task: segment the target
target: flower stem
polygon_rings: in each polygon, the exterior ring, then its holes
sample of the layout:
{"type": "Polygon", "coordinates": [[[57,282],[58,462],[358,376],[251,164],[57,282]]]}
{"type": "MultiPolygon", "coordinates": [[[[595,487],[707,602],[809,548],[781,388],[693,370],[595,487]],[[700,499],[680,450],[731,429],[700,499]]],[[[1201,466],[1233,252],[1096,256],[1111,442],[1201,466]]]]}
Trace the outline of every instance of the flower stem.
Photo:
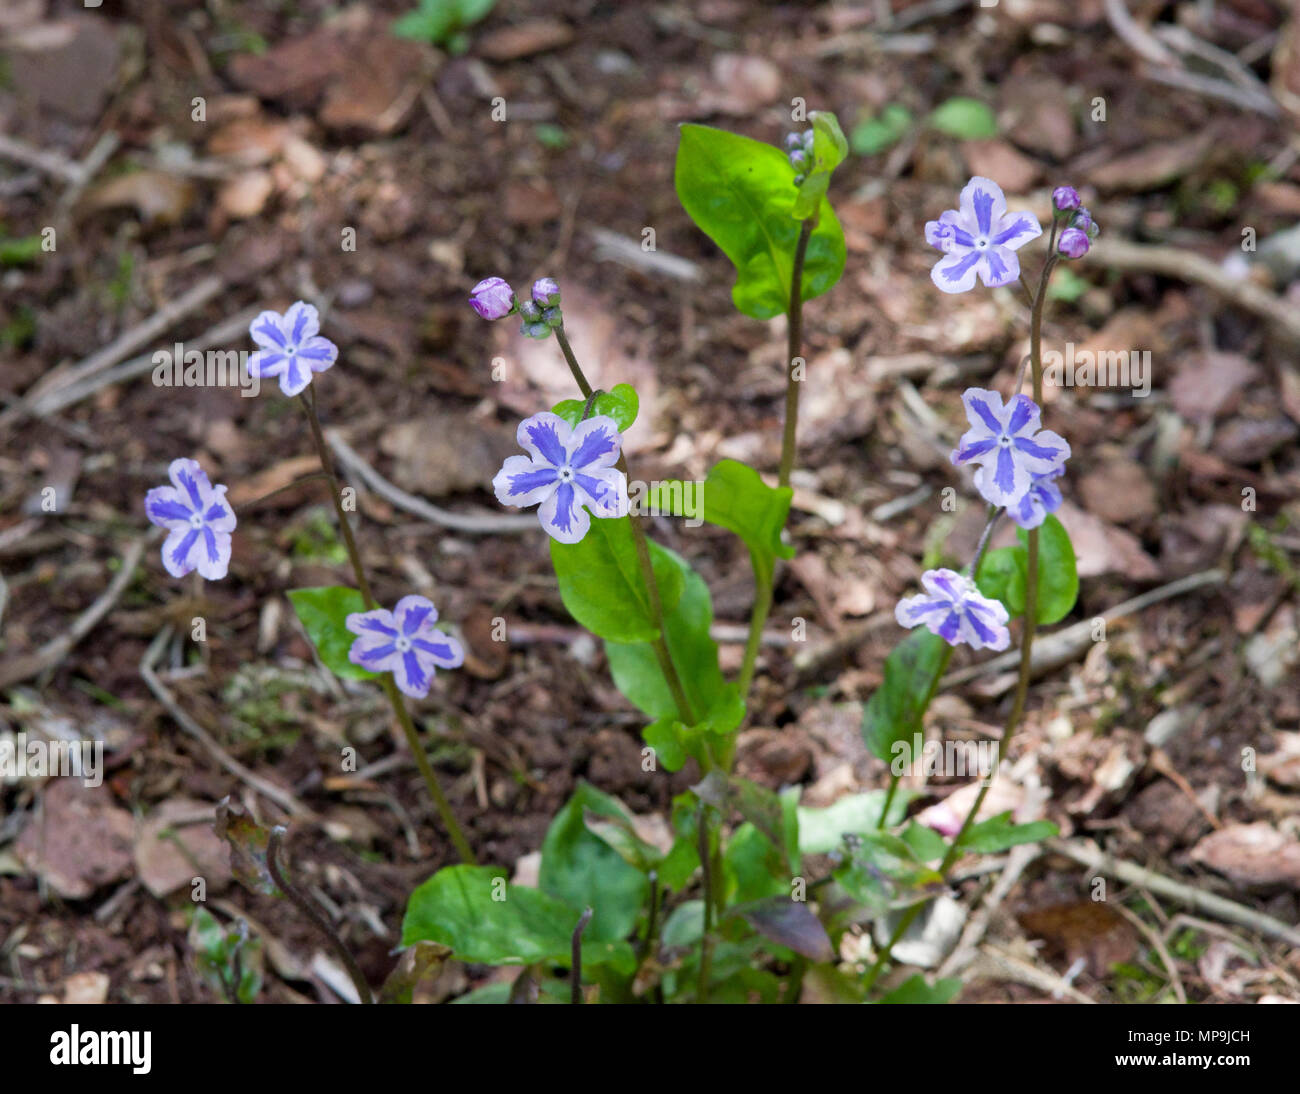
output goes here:
{"type": "Polygon", "coordinates": [[[266,855],[268,869],[275,884],[328,942],[343,964],[356,990],[361,1003],[372,1004],[374,999],[370,988],[349,950],[315,906],[288,878],[281,868],[278,859],[280,848],[286,829],[282,826],[275,826],[270,831],[266,855]]]}
{"type": "Polygon", "coordinates": [[[706,807],[701,803],[697,815],[698,853],[702,869],[703,908],[704,921],[698,974],[697,1003],[706,1004],[711,973],[713,916],[713,873],[711,868],[710,845],[706,807]]]}
{"type": "Polygon", "coordinates": [[[794,257],[791,282],[791,292],[787,311],[788,327],[787,358],[787,382],[782,453],[779,474],[779,483],[783,488],[789,485],[795,460],[798,411],[801,379],[796,376],[796,363],[801,359],[802,327],[802,279],[807,247],[815,222],[811,217],[802,221],[794,257]]]}
{"type": "MultiPolygon", "coordinates": [[[[959,856],[962,842],[982,806],[995,777],[1002,758],[1008,750],[1025,708],[1032,664],[1032,648],[1036,632],[1039,547],[1039,528],[1028,530],[1024,626],[1020,651],[1018,679],[1011,709],[1006,719],[999,748],[995,751],[992,766],[961,826],[938,867],[938,873],[945,877],[959,856]]],[[[1041,356],[1042,322],[1050,276],[1056,262],[1055,248],[1056,228],[1054,224],[1049,237],[1048,256],[1044,264],[1037,291],[1032,298],[1030,345],[1034,400],[1041,409],[1043,398],[1043,374],[1041,356]]],[[[909,908],[900,919],[889,939],[864,979],[864,989],[869,991],[879,976],[895,945],[922,911],[924,901],[909,908]]],[[[994,514],[979,550],[981,554],[996,514],[994,514]]],[[[978,554],[972,569],[972,579],[980,561],[978,554]]]]}
{"type": "MultiPolygon", "coordinates": [[[[390,674],[382,674],[380,682],[405,737],[417,766],[461,861],[476,866],[477,860],[429,761],[405,703],[390,674]]],[[[300,396],[307,417],[324,475],[329,483],[331,497],[352,569],[367,610],[373,610],[378,606],[366,575],[350,524],[342,505],[339,486],[331,454],[324,438],[311,387],[300,396]]]]}
{"type": "MultiPolygon", "coordinates": [[[[787,311],[787,380],[782,450],[778,479],[781,488],[789,486],[796,456],[798,411],[802,380],[797,377],[802,348],[802,280],[807,247],[814,225],[814,218],[802,221],[793,261],[790,296],[787,311]]],[[[756,587],[747,640],[738,681],[740,698],[747,699],[755,671],[757,657],[760,651],[762,634],[773,603],[774,570],[768,582],[760,584],[756,573],[756,587]]]]}
{"type": "MultiPolygon", "coordinates": [[[[628,517],[639,564],[646,589],[651,618],[660,633],[651,643],[658,665],[685,725],[692,727],[698,723],[665,640],[664,612],[644,530],[643,519],[639,514],[630,513],[628,517]]],[[[554,332],[566,361],[584,399],[591,400],[594,392],[578,362],[561,323],[554,332]]],[[[616,466],[630,480],[626,457],[620,452],[616,466]]]]}

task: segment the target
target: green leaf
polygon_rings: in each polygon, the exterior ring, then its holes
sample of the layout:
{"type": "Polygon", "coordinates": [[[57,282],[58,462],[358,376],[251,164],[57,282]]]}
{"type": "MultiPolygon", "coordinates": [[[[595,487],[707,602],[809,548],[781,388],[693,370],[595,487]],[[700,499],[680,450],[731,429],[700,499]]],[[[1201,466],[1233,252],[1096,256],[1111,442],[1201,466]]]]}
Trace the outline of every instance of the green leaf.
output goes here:
{"type": "Polygon", "coordinates": [[[912,850],[918,861],[928,863],[941,860],[948,852],[948,843],[938,831],[912,820],[899,836],[912,850]]]}
{"type": "Polygon", "coordinates": [[[645,744],[654,750],[658,762],[669,772],[676,772],[684,766],[689,756],[683,744],[683,732],[684,728],[674,714],[654,720],[641,731],[645,744]]]}
{"type": "Polygon", "coordinates": [[[882,832],[859,834],[849,844],[850,859],[834,871],[835,880],[857,901],[866,908],[877,913],[909,905],[933,896],[943,888],[942,875],[918,860],[911,847],[898,836],[882,832]]]}
{"type": "Polygon", "coordinates": [[[784,884],[800,870],[800,851],[798,829],[797,787],[787,794],[778,794],[746,779],[714,770],[692,789],[702,801],[720,810],[735,809],[773,845],[779,855],[780,871],[784,884]]]}
{"type": "MultiPolygon", "coordinates": [[[[441,869],[411,893],[403,922],[402,945],[409,946],[425,940],[451,947],[459,960],[494,965],[524,965],[547,961],[566,966],[570,963],[572,935],[581,913],[542,891],[508,883],[506,873],[501,867],[458,865],[441,869]]],[[[631,948],[624,943],[593,942],[585,932],[582,951],[584,965],[608,963],[631,969],[635,963],[631,948]]]]}
{"type": "MultiPolygon", "coordinates": [[[[616,423],[620,432],[626,432],[636,420],[639,410],[639,398],[634,388],[627,383],[620,383],[609,391],[598,394],[593,404],[591,416],[604,415],[611,417],[616,423]]],[[[586,407],[586,399],[571,399],[560,402],[552,408],[552,412],[561,417],[572,426],[576,426],[581,420],[586,407]]]]}
{"type": "Polygon", "coordinates": [[[15,266],[30,263],[39,257],[42,252],[44,237],[39,234],[14,238],[0,237],[0,266],[15,266]]]}
{"type": "Polygon", "coordinates": [[[625,815],[599,814],[588,807],[584,807],[583,818],[587,830],[611,848],[627,863],[642,873],[647,873],[655,868],[664,857],[660,850],[643,840],[637,835],[631,822],[625,815]]]}
{"type": "Polygon", "coordinates": [[[738,826],[728,839],[722,857],[722,882],[724,899],[727,904],[742,903],[780,895],[788,900],[791,894],[790,881],[792,876],[785,858],[778,847],[752,823],[745,823],[738,826]]]}
{"type": "MultiPolygon", "coordinates": [[[[710,731],[725,732],[735,727],[743,715],[743,704],[734,722],[726,723],[738,711],[733,687],[726,685],[719,667],[717,645],[710,636],[713,614],[707,585],[683,558],[668,550],[659,548],[664,558],[673,565],[679,595],[671,606],[665,601],[665,631],[664,638],[698,724],[707,724],[710,731]]],[[[606,642],[606,652],[614,682],[621,692],[651,719],[680,719],[680,714],[650,643],[613,640],[606,642]]]]}
{"type": "Polygon", "coordinates": [[[939,105],[930,115],[928,121],[931,127],[945,134],[962,139],[984,139],[995,137],[998,131],[995,117],[992,110],[982,102],[968,97],[953,97],[939,105]]]}
{"type": "Polygon", "coordinates": [[[948,978],[937,980],[932,986],[927,983],[922,975],[916,974],[909,978],[879,1001],[883,1004],[947,1004],[961,990],[962,982],[959,978],[948,978]]]}
{"type": "Polygon", "coordinates": [[[854,153],[865,156],[878,154],[894,144],[904,136],[912,124],[912,115],[902,104],[887,104],[878,118],[867,118],[857,124],[851,132],[850,143],[854,153]]]}
{"type": "Polygon", "coordinates": [[[804,180],[799,186],[791,214],[795,219],[804,220],[816,213],[828,189],[830,177],[834,170],[846,158],[848,151],[848,144],[834,113],[819,111],[810,114],[809,119],[813,124],[813,140],[812,163],[804,171],[804,180]]]}
{"type": "Polygon", "coordinates": [[[630,819],[617,801],[584,782],[580,782],[573,795],[552,821],[543,843],[539,885],[542,891],[577,909],[592,907],[595,913],[584,934],[585,939],[608,942],[624,940],[631,932],[648,897],[648,881],[641,871],[628,863],[610,844],[589,830],[585,817],[589,813],[630,824],[630,819]]]}
{"type": "MultiPolygon", "coordinates": [[[[1077,599],[1079,585],[1075,554],[1067,531],[1054,515],[1048,515],[1039,530],[1038,591],[1036,610],[1038,624],[1053,625],[1070,613],[1077,599]]],[[[1016,529],[1021,546],[1000,548],[987,553],[981,563],[977,584],[981,592],[1002,602],[1012,616],[1021,616],[1025,613],[1028,560],[1027,550],[1028,532],[1024,529],[1016,529]]]]}
{"type": "Polygon", "coordinates": [[[191,921],[188,940],[200,978],[224,1001],[228,1001],[232,993],[241,1004],[253,1003],[262,986],[263,949],[261,940],[250,935],[247,921],[241,920],[224,927],[200,904],[191,921]]]}
{"type": "MultiPolygon", "coordinates": [[[[762,321],[786,312],[790,300],[794,254],[801,227],[792,215],[798,190],[793,186],[794,171],[784,153],[770,145],[710,127],[691,124],[682,126],[674,179],[679,200],[700,229],[722,249],[738,270],[732,298],[738,311],[762,321]]],[[[829,203],[823,197],[817,208],[818,222],[808,242],[802,282],[802,299],[811,299],[828,291],[842,275],[846,254],[843,232],[829,203]]]]}
{"type": "Polygon", "coordinates": [[[348,652],[357,637],[346,629],[346,620],[349,614],[365,612],[366,606],[360,591],[344,586],[330,586],[289,590],[288,596],[299,619],[315,647],[321,662],[337,676],[348,679],[374,679],[378,676],[348,661],[348,652]]]}
{"type": "MultiPolygon", "coordinates": [[[[1068,533],[1056,516],[1049,514],[1039,530],[1038,589],[1036,612],[1038,624],[1050,625],[1059,622],[1072,610],[1077,599],[1079,586],[1075,553],[1068,533]]],[[[1023,529],[1018,529],[1017,534],[1023,544],[1027,544],[1028,533],[1023,529]]],[[[1027,576],[1027,553],[1025,559],[1025,572],[1027,576]]],[[[1024,612],[1023,599],[1019,611],[1024,612]]]]}
{"type": "MultiPolygon", "coordinates": [[[[594,518],[587,534],[579,543],[565,544],[551,539],[550,549],[562,599],[574,620],[600,637],[616,643],[649,642],[659,635],[651,614],[629,518],[594,518]]],[[[672,612],[682,596],[683,573],[674,555],[650,541],[648,546],[664,613],[672,612]]]]}
{"type": "Polygon", "coordinates": [[[395,22],[391,30],[397,36],[419,41],[426,41],[435,45],[460,46],[452,52],[463,52],[468,43],[459,40],[464,39],[463,30],[484,18],[495,7],[496,0],[420,0],[419,7],[395,22]]]}
{"type": "Polygon", "coordinates": [[[1047,821],[1037,821],[1025,824],[1014,824],[1010,810],[987,820],[972,824],[961,840],[961,850],[971,853],[992,854],[1001,852],[1019,844],[1030,843],[1054,837],[1060,833],[1055,824],[1047,821]]]}
{"type": "MultiPolygon", "coordinates": [[[[793,492],[792,488],[774,488],[766,485],[756,471],[737,461],[724,459],[711,469],[703,482],[703,519],[709,523],[725,528],[737,535],[749,548],[757,582],[770,585],[776,557],[789,559],[794,553],[793,548],[781,542],[781,534],[787,520],[793,492]]],[[[660,511],[685,516],[684,499],[689,495],[684,484],[661,482],[653,485],[648,495],[649,503],[660,511]]]]}
{"type": "Polygon", "coordinates": [[[983,595],[1000,601],[1013,617],[1023,613],[1024,576],[1023,549],[1016,547],[1003,547],[987,551],[981,560],[976,583],[979,590],[983,595]],[[1013,596],[1019,599],[1019,609],[1013,609],[1013,596]]]}
{"type": "MultiPolygon", "coordinates": [[[[844,836],[876,830],[879,823],[887,794],[885,790],[873,790],[862,793],[847,795],[825,808],[799,807],[798,812],[799,849],[804,854],[824,854],[835,850],[841,845],[844,836]]],[[[890,827],[901,822],[905,815],[908,802],[916,795],[913,791],[901,787],[895,794],[885,826],[890,827]]]]}
{"type": "Polygon", "coordinates": [[[909,634],[888,656],[884,663],[884,679],[864,707],[862,733],[868,749],[879,759],[891,765],[895,758],[895,746],[901,742],[910,744],[914,736],[921,731],[922,719],[951,656],[952,648],[942,639],[925,629],[918,629],[909,634]]]}

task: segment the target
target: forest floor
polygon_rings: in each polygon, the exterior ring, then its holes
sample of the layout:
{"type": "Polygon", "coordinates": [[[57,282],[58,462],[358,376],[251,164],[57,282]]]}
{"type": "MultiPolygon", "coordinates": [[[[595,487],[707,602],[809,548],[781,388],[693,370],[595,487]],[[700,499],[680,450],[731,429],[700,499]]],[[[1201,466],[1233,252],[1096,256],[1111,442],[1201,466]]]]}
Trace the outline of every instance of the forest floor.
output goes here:
{"type": "MultiPolygon", "coordinates": [[[[849,251],[843,281],[805,309],[807,370],[790,536],[799,553],[783,570],[739,754],[740,773],[773,787],[800,783],[813,805],[887,780],[860,740],[861,710],[899,633],[892,610],[929,563],[970,558],[984,513],[946,457],[962,429],[962,388],[1009,384],[1027,345],[1022,298],[1010,289],[939,298],[922,229],[979,173],[1046,222],[1052,186],[1079,186],[1103,233],[1095,252],[1059,276],[1044,331],[1051,349],[1137,351],[1150,388],[1048,386],[1046,418],[1073,446],[1061,516],[1077,548],[1082,591],[1067,628],[1150,591],[1161,594],[1073,644],[1038,678],[1000,802],[1059,824],[1062,842],[1010,857],[1018,872],[967,969],[962,1000],[1300,1001],[1300,950],[1261,928],[1192,909],[1144,874],[1095,895],[1099,872],[1067,854],[1095,841],[1120,860],[1293,929],[1300,919],[1300,376],[1295,368],[1300,292],[1300,23],[1266,0],[1132,5],[1133,22],[1110,23],[1102,0],[1034,0],[985,8],[949,3],[870,5],[502,0],[457,57],[390,34],[405,0],[106,4],[14,0],[0,15],[0,730],[103,740],[108,771],[100,789],[27,777],[0,785],[0,1000],[208,1001],[186,939],[196,869],[219,916],[245,916],[268,945],[267,1000],[338,1000],[319,940],[289,909],[235,887],[206,821],[226,794],[273,820],[284,814],[229,767],[232,760],[300,803],[289,846],[296,874],[329,908],[373,983],[392,969],[407,894],[454,855],[376,688],[336,681],[316,663],[284,592],[351,580],[319,482],[296,486],[242,512],[229,579],[201,587],[169,578],[147,533],[142,500],[175,456],[195,456],[240,506],[291,482],[315,466],[306,425],[272,384],[254,399],[229,388],[157,387],[150,368],[114,369],[171,346],[245,350],[250,316],[303,298],[318,303],[341,360],[314,385],[324,421],[387,481],[444,509],[504,517],[489,488],[521,417],[574,394],[557,347],[476,319],[465,296],[482,276],[561,281],[567,327],[596,387],[632,382],[644,408],[628,446],[637,479],[697,478],[726,455],[775,471],[782,415],[784,320],[758,324],[731,308],[731,266],[681,209],[672,186],[678,122],[699,121],[780,143],[796,96],[837,113],[858,147],[832,184],[849,251]],[[957,96],[986,103],[994,132],[962,141],[926,119],[957,96]],[[185,731],[141,676],[150,648],[175,703],[211,735],[207,744],[185,731]],[[125,565],[133,567],[89,630],[76,624],[125,565]],[[204,616],[206,642],[154,640],[204,616]]],[[[537,527],[477,534],[444,527],[402,509],[344,468],[359,497],[359,541],[382,604],[421,591],[464,636],[469,658],[413,709],[480,858],[526,871],[553,814],[583,778],[649,817],[697,777],[642,771],[639,716],[608,682],[600,647],[567,617],[537,527]]],[[[656,519],[654,536],[691,560],[712,587],[725,670],[739,666],[752,589],[746,554],[725,532],[656,519]]],[[[928,728],[950,740],[997,738],[1011,696],[1008,672],[959,651],[928,728]]],[[[915,810],[962,792],[967,779],[916,778],[915,810]]],[[[485,971],[453,966],[434,994],[456,995],[485,971]]],[[[965,907],[995,876],[960,883],[965,907]]]]}

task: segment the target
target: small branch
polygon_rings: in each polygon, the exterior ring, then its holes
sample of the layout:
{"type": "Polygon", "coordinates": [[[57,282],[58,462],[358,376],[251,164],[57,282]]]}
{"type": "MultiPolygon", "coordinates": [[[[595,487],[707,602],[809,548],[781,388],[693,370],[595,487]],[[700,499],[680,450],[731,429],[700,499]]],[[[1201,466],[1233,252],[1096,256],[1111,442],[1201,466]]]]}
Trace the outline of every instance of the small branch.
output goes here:
{"type": "MultiPolygon", "coordinates": [[[[120,568],[104,591],[73,623],[68,632],[46,643],[33,653],[18,657],[0,666],[0,690],[56,667],[84,637],[92,631],[117,602],[134,576],[148,541],[154,536],[147,532],[131,544],[123,555],[120,568]]],[[[0,614],[3,614],[3,595],[0,595],[0,614]]]]}
{"type": "Polygon", "coordinates": [[[391,483],[372,467],[334,430],[327,430],[326,435],[330,445],[343,467],[354,474],[370,489],[395,506],[431,523],[464,532],[493,534],[526,532],[538,528],[535,517],[503,514],[470,514],[454,512],[437,507],[414,495],[408,493],[391,483]]]}
{"type": "Polygon", "coordinates": [[[1106,237],[1094,242],[1089,256],[1096,262],[1124,272],[1145,272],[1178,279],[1210,289],[1234,305],[1257,315],[1273,325],[1280,334],[1295,342],[1300,342],[1300,311],[1280,297],[1248,280],[1239,280],[1230,276],[1217,264],[1192,251],[1172,246],[1138,244],[1106,237]]]}
{"type": "Polygon", "coordinates": [[[166,626],[154,638],[139,666],[139,672],[149,689],[186,734],[198,741],[217,761],[221,767],[294,816],[311,817],[314,813],[289,792],[257,775],[225,752],[208,731],[186,712],[156,674],[153,667],[173,636],[173,628],[166,626]]]}
{"type": "Polygon", "coordinates": [[[1238,925],[1294,946],[1300,946],[1300,929],[1234,902],[1174,880],[1132,863],[1119,860],[1107,854],[1093,841],[1086,839],[1055,839],[1046,840],[1047,848],[1099,873],[1110,876],[1124,883],[1139,886],[1217,919],[1238,925]]]}

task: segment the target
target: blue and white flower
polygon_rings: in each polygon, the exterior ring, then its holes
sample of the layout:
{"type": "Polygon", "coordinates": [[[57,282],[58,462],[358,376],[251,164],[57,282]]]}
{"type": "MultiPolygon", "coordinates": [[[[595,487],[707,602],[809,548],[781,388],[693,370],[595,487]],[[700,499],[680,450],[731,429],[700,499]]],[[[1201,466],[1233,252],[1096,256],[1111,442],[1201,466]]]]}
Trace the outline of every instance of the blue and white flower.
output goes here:
{"type": "Polygon", "coordinates": [[[391,672],[399,689],[408,696],[421,699],[428,694],[437,668],[450,669],[462,666],[465,652],[459,640],[435,627],[438,614],[432,602],[423,596],[408,595],[397,602],[392,612],[382,608],[347,615],[346,628],[358,636],[349,650],[349,661],[371,672],[391,672]]]}
{"type": "MultiPolygon", "coordinates": [[[[1030,487],[1018,505],[1007,510],[1009,516],[1021,528],[1029,529],[1041,526],[1049,513],[1055,513],[1061,506],[1063,499],[1061,491],[1054,481],[1065,473],[1060,469],[1046,474],[1034,476],[1030,487]]],[[[981,483],[987,468],[981,467],[976,470],[974,478],[977,489],[984,493],[981,483]]]]}
{"type": "Polygon", "coordinates": [[[1010,615],[1001,602],[982,596],[970,578],[949,569],[935,569],[922,574],[924,593],[902,599],[896,606],[896,619],[901,626],[911,628],[922,625],[951,645],[966,644],[976,649],[988,648],[998,651],[1007,649],[1010,643],[1010,634],[1006,625],[1010,615]]]}
{"type": "Polygon", "coordinates": [[[960,293],[974,288],[977,273],[987,288],[1014,283],[1021,274],[1016,250],[1041,234],[1042,228],[1037,219],[1029,212],[1008,213],[1004,194],[998,184],[989,179],[976,176],[961,190],[959,209],[945,211],[938,219],[925,224],[925,240],[945,255],[932,269],[931,276],[936,286],[946,293],[960,293]]]}
{"type": "Polygon", "coordinates": [[[313,373],[327,370],[337,361],[338,349],[333,342],[319,335],[320,323],[316,307],[299,300],[282,315],[272,310],[261,312],[250,326],[250,335],[259,348],[249,359],[249,373],[263,378],[278,377],[283,393],[288,396],[298,395],[310,385],[313,373]]]}
{"type": "Polygon", "coordinates": [[[226,485],[214,487],[196,460],[181,458],[171,462],[168,471],[172,485],[150,488],[145,499],[145,511],[150,522],[169,531],[162,549],[162,562],[171,575],[179,578],[195,570],[206,580],[219,580],[227,576],[232,550],[232,534],[237,522],[234,512],[226,498],[226,485]]]}
{"type": "Polygon", "coordinates": [[[621,437],[615,420],[605,415],[592,416],[573,427],[554,413],[544,412],[525,419],[518,428],[517,441],[529,454],[508,457],[492,483],[499,502],[518,507],[539,506],[538,515],[542,526],[557,542],[578,543],[590,529],[590,515],[602,518],[626,516],[629,506],[626,475],[615,467],[621,451],[621,437]]]}
{"type": "Polygon", "coordinates": [[[992,504],[1014,511],[1024,499],[1035,477],[1061,470],[1071,451],[1068,443],[1055,432],[1039,429],[1041,410],[1033,400],[1022,394],[1015,395],[1005,406],[998,392],[970,387],[963,394],[963,402],[971,428],[963,435],[951,457],[954,466],[973,463],[985,473],[976,476],[975,484],[981,495],[992,504]]]}

